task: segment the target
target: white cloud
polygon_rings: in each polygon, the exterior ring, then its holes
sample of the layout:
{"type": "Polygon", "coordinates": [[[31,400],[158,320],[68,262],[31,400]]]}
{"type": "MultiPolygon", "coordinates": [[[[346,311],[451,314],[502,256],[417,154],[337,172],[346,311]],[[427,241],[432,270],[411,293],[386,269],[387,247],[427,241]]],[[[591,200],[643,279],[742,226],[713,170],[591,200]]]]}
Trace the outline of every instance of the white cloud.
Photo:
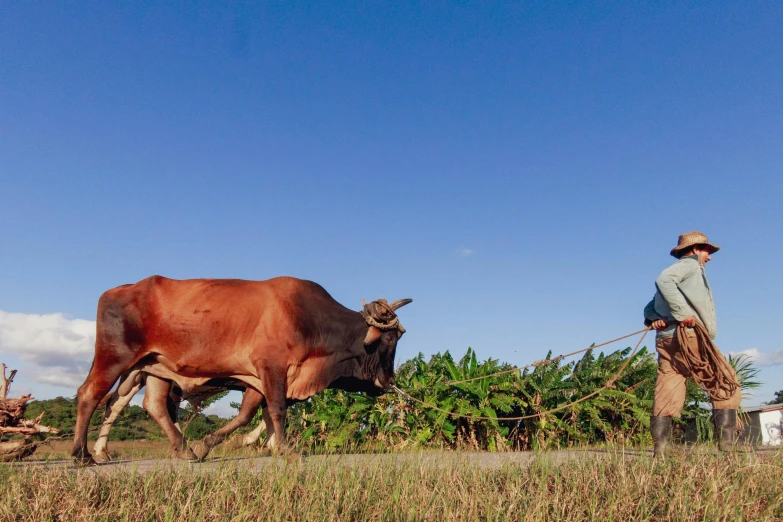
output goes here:
{"type": "MultiPolygon", "coordinates": [[[[84,382],[91,365],[94,353],[96,322],[87,320],[70,318],[60,313],[39,315],[31,314],[11,313],[0,311],[0,362],[11,362],[3,359],[4,355],[12,355],[23,362],[30,363],[31,367],[24,370],[24,380],[37,382],[74,390],[84,382]]],[[[230,405],[231,401],[240,402],[242,398],[241,393],[232,391],[228,396],[218,401],[205,410],[205,414],[216,414],[225,418],[233,418],[237,412],[230,405]]],[[[140,407],[144,393],[139,393],[132,399],[131,403],[140,407]]],[[[16,392],[29,392],[30,390],[15,386],[16,392]]]]}
{"type": "Polygon", "coordinates": [[[204,415],[217,415],[223,418],[234,418],[237,414],[237,410],[230,406],[231,402],[241,402],[242,398],[242,394],[237,391],[230,391],[228,395],[220,399],[203,410],[204,415]]]}
{"type": "Polygon", "coordinates": [[[461,248],[456,251],[459,256],[462,257],[467,257],[473,254],[475,252],[471,249],[467,248],[461,248]]]}
{"type": "Polygon", "coordinates": [[[746,355],[753,361],[755,365],[760,367],[769,366],[783,365],[783,349],[777,350],[769,353],[761,352],[756,348],[752,348],[736,352],[730,352],[731,356],[746,355]]]}
{"type": "Polygon", "coordinates": [[[61,313],[40,315],[34,314],[8,313],[0,310],[0,353],[13,354],[23,361],[34,365],[35,374],[29,374],[25,377],[40,382],[68,388],[78,387],[84,380],[88,372],[94,354],[95,332],[95,321],[69,318],[61,313]]]}

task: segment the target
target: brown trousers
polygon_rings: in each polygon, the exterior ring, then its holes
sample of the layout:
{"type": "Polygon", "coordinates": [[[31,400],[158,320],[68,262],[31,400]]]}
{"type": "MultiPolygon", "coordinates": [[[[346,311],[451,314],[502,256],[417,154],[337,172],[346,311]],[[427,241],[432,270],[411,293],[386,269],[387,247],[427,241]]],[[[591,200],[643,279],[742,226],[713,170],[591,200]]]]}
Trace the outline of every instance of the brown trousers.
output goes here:
{"type": "MultiPolygon", "coordinates": [[[[686,395],[686,378],[690,376],[687,367],[683,364],[682,351],[675,335],[671,337],[656,338],[656,347],[658,354],[658,366],[653,405],[653,416],[664,416],[679,417],[685,403],[686,395]]],[[[713,409],[737,409],[741,401],[741,391],[738,387],[729,399],[721,401],[713,401],[713,409]]],[[[685,335],[695,337],[695,333],[689,329],[685,335]]]]}

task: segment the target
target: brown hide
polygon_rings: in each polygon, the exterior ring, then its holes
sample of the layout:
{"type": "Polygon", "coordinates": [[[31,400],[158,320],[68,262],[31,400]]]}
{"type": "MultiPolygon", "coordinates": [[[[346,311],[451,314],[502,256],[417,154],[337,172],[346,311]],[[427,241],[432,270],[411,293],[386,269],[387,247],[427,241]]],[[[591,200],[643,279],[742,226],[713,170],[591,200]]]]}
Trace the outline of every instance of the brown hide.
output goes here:
{"type": "MultiPolygon", "coordinates": [[[[340,376],[353,376],[358,367],[357,360],[367,355],[363,345],[368,328],[361,315],[342,306],[317,284],[292,278],[277,278],[266,281],[214,280],[207,279],[178,281],[156,276],[132,285],[111,290],[102,297],[99,309],[98,338],[115,337],[118,319],[123,320],[123,335],[132,353],[134,366],[164,378],[170,378],[169,372],[189,378],[235,377],[266,393],[267,372],[285,380],[287,398],[305,399],[322,390],[340,376]]],[[[96,347],[96,358],[103,356],[96,347]]]]}
{"type": "MultiPolygon", "coordinates": [[[[99,299],[95,357],[89,375],[78,391],[78,411],[72,455],[84,463],[92,461],[85,447],[88,422],[97,405],[120,377],[134,371],[140,371],[159,378],[155,385],[161,387],[158,401],[146,401],[145,406],[175,444],[174,450],[183,456],[182,438],[168,417],[165,401],[172,383],[177,383],[186,396],[215,378],[248,389],[234,427],[247,422],[263,399],[280,445],[285,445],[285,408],[287,399],[305,399],[331,386],[372,391],[385,388],[392,382],[395,349],[403,328],[385,329],[378,336],[375,327],[369,327],[362,315],[339,304],[320,286],[312,282],[286,277],[260,281],[225,279],[175,280],[154,276],[132,285],[125,285],[105,292],[99,299]]],[[[392,303],[398,307],[410,301],[402,300],[392,303]]]]}

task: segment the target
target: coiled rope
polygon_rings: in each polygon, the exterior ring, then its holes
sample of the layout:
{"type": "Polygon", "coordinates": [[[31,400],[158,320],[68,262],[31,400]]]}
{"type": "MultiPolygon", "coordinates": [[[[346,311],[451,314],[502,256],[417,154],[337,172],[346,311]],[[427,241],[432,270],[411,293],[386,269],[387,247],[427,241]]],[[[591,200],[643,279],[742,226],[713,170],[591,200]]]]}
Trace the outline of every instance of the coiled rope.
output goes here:
{"type": "MultiPolygon", "coordinates": [[[[463,418],[471,420],[517,421],[535,418],[566,409],[581,402],[585,401],[614,386],[615,382],[630,364],[650,329],[649,327],[637,332],[582,350],[553,358],[547,361],[554,361],[578,353],[614,342],[644,332],[634,349],[620,368],[602,387],[587,395],[567,404],[545,411],[533,414],[515,417],[496,417],[462,414],[446,410],[417,398],[402,390],[395,385],[392,386],[395,391],[403,397],[420,404],[425,407],[439,411],[453,417],[463,418]]],[[[485,376],[446,384],[462,383],[486,378],[521,369],[521,367],[485,376]]],[[[525,367],[536,366],[544,363],[544,361],[539,361],[525,367]]]]}
{"type": "Polygon", "coordinates": [[[692,330],[680,327],[677,328],[676,335],[677,341],[681,348],[684,364],[688,369],[692,378],[710,397],[714,401],[724,401],[732,397],[740,385],[734,370],[712,341],[705,327],[698,320],[692,330]],[[688,335],[691,331],[695,335],[688,335]]]}

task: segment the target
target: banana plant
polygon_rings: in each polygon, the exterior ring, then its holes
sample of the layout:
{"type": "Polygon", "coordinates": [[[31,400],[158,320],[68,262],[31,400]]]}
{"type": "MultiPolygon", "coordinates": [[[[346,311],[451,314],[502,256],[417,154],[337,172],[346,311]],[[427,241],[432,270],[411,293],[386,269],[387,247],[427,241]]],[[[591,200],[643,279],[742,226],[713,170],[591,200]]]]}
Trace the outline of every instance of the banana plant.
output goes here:
{"type": "MultiPolygon", "coordinates": [[[[559,360],[547,362],[521,372],[495,359],[480,361],[472,347],[457,360],[447,351],[426,358],[422,353],[400,365],[396,373],[396,385],[424,404],[391,392],[376,398],[329,389],[288,409],[288,432],[292,442],[315,450],[348,448],[352,451],[374,451],[414,447],[489,450],[548,448],[610,442],[634,443],[649,440],[649,424],[657,367],[654,355],[643,348],[631,357],[631,347],[608,353],[588,351],[577,361],[565,363],[559,360]],[[609,389],[601,389],[625,365],[625,369],[609,389]],[[501,420],[506,417],[534,416],[519,420],[501,420]],[[598,391],[588,400],[576,401],[598,391]]],[[[683,415],[702,419],[710,413],[702,407],[707,396],[692,383],[687,390],[688,403],[683,415]]],[[[733,360],[744,389],[757,385],[754,380],[757,372],[749,360],[733,360]]]]}

